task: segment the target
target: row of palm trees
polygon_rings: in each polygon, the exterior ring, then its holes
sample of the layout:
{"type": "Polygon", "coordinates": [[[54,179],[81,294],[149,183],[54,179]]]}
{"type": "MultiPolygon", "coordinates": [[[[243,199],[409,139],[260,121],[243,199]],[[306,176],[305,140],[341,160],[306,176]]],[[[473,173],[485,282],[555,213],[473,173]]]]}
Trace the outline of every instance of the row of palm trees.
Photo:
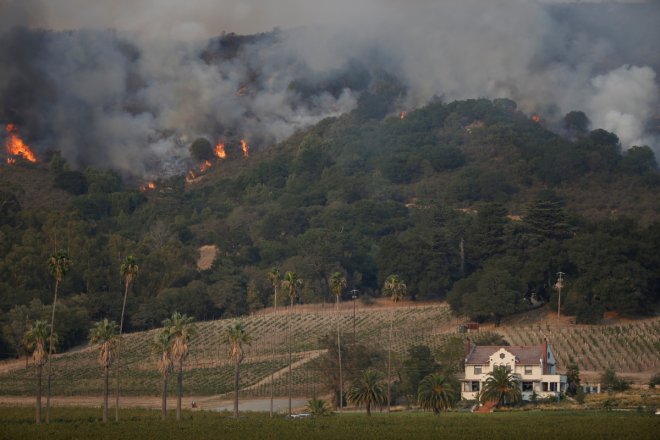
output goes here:
{"type": "MultiPolygon", "coordinates": [[[[167,412],[167,386],[170,373],[176,368],[177,374],[177,396],[176,419],[181,420],[182,416],[183,370],[184,362],[189,352],[189,341],[197,333],[193,318],[175,311],[171,317],[163,321],[163,329],[155,335],[152,344],[152,351],[158,357],[157,368],[161,375],[162,393],[161,418],[165,420],[167,412]]],[[[102,420],[105,424],[108,420],[109,379],[111,367],[118,357],[120,339],[118,326],[116,322],[105,319],[98,322],[90,329],[89,340],[90,344],[98,347],[99,352],[98,360],[103,369],[103,393],[102,420]]],[[[41,383],[43,366],[46,360],[45,347],[54,345],[56,336],[50,336],[50,327],[46,321],[36,320],[25,334],[26,341],[33,350],[32,357],[37,370],[36,422],[41,423],[41,383]]],[[[243,344],[251,344],[252,338],[241,321],[228,326],[224,331],[220,341],[228,345],[228,355],[234,364],[234,416],[238,418],[238,399],[239,367],[244,358],[243,344]]]]}
{"type": "MultiPolygon", "coordinates": [[[[116,385],[115,418],[119,421],[119,399],[121,367],[120,359],[124,317],[128,292],[140,271],[135,258],[129,255],[120,266],[120,274],[125,286],[119,327],[114,321],[105,320],[96,323],[90,332],[90,343],[99,346],[99,361],[104,369],[103,421],[107,423],[109,374],[112,363],[116,361],[116,385]]],[[[154,337],[153,350],[159,357],[157,364],[162,380],[162,418],[166,417],[167,386],[169,375],[176,365],[177,371],[177,420],[181,419],[182,374],[184,361],[188,355],[188,343],[196,331],[192,317],[175,312],[172,317],[163,321],[163,330],[154,337]]],[[[41,423],[41,386],[43,365],[47,364],[48,372],[46,423],[50,422],[50,403],[52,370],[51,365],[52,354],[55,348],[57,336],[53,331],[54,327],[58,288],[72,264],[66,251],[59,251],[48,259],[48,268],[55,281],[55,289],[50,326],[44,321],[36,321],[26,333],[26,342],[33,350],[33,361],[37,369],[37,397],[36,422],[41,423]]],[[[289,271],[282,278],[278,268],[273,268],[268,274],[274,293],[274,303],[276,309],[278,288],[283,288],[288,294],[290,301],[288,327],[289,370],[288,379],[289,415],[291,414],[292,322],[293,305],[304,282],[295,272],[289,271]]],[[[229,346],[228,356],[234,363],[234,415],[238,418],[238,403],[239,367],[244,358],[243,344],[250,344],[252,337],[240,321],[226,328],[222,341],[229,346]]],[[[343,409],[344,394],[343,389],[339,300],[347,282],[340,272],[334,272],[328,283],[336,299],[337,346],[339,371],[339,411],[343,409]]],[[[376,396],[382,380],[376,370],[366,370],[346,396],[355,403],[364,400],[359,396],[376,396]]],[[[390,275],[385,281],[383,289],[394,305],[406,295],[406,284],[396,275],[390,275]]],[[[391,308],[390,320],[385,400],[389,414],[391,406],[391,355],[393,332],[394,308],[391,308]]],[[[273,413],[273,374],[271,374],[271,418],[273,413]]],[[[374,397],[373,403],[383,403],[374,397]]],[[[370,404],[366,410],[370,414],[370,404]]]]}

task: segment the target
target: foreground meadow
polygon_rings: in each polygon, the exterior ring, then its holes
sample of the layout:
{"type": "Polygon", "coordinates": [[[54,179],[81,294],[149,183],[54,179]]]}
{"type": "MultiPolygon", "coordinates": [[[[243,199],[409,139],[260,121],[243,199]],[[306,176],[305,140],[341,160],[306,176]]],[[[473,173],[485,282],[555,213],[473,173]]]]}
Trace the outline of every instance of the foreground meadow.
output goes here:
{"type": "Polygon", "coordinates": [[[182,423],[176,423],[173,418],[162,424],[157,410],[123,410],[120,423],[111,422],[104,426],[100,421],[100,410],[89,408],[55,408],[51,425],[34,425],[34,410],[23,407],[0,407],[0,439],[135,439],[224,439],[334,439],[343,438],[366,439],[401,439],[405,438],[426,439],[434,438],[451,439],[576,439],[656,439],[660,428],[660,416],[631,412],[542,412],[538,411],[488,414],[450,413],[436,417],[429,413],[397,413],[389,415],[377,413],[371,418],[361,414],[346,414],[310,419],[269,418],[267,413],[248,413],[237,421],[225,413],[203,412],[185,413],[182,423]]]}

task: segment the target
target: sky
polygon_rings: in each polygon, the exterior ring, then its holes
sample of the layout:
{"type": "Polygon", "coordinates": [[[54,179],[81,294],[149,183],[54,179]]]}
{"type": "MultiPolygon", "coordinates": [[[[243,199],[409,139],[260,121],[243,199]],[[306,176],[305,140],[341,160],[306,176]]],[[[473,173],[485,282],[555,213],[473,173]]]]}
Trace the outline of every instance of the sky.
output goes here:
{"type": "Polygon", "coordinates": [[[0,97],[0,123],[14,122],[38,149],[59,149],[73,165],[107,164],[130,173],[140,174],[176,172],[187,159],[187,144],[201,135],[215,142],[226,138],[247,136],[266,147],[326,117],[349,111],[355,107],[360,91],[348,89],[334,94],[320,92],[304,99],[291,91],[289,84],[302,78],[313,81],[347,69],[357,60],[372,69],[375,65],[397,76],[408,90],[400,105],[409,110],[440,96],[447,100],[485,97],[514,99],[522,111],[540,113],[551,123],[573,109],[586,112],[594,127],[615,131],[625,148],[645,144],[660,152],[658,137],[646,129],[651,116],[658,113],[658,43],[660,36],[660,1],[643,2],[643,8],[619,8],[616,2],[600,1],[566,10],[552,4],[573,2],[524,0],[280,0],[276,1],[254,0],[0,0],[0,97]],[[246,46],[240,57],[209,64],[199,57],[211,39],[226,31],[241,34],[268,32],[275,28],[283,29],[276,42],[269,38],[246,46]],[[237,96],[237,91],[250,81],[254,85],[246,96],[237,96]],[[39,33],[38,29],[51,29],[64,32],[39,33]],[[23,25],[32,31],[16,31],[23,25]]]}

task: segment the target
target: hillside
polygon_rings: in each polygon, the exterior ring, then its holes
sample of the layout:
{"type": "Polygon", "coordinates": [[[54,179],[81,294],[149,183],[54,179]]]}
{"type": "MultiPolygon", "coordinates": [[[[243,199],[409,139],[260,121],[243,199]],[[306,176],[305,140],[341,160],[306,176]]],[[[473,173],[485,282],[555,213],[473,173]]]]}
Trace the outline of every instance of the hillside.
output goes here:
{"type": "Polygon", "coordinates": [[[0,223],[0,306],[3,324],[2,352],[8,355],[22,351],[20,339],[28,319],[47,318],[54,284],[44,262],[58,249],[67,249],[73,264],[61,287],[62,303],[57,328],[64,349],[84,342],[91,322],[108,317],[119,321],[123,285],[117,271],[126,255],[133,255],[141,268],[127,303],[127,329],[131,331],[155,328],[176,309],[203,321],[252,313],[272,304],[272,288],[265,274],[273,267],[296,272],[305,282],[298,302],[305,304],[326,302],[331,298],[327,278],[337,270],[360,295],[380,298],[383,281],[389,274],[399,274],[413,300],[448,300],[453,309],[475,320],[497,322],[507,315],[527,310],[537,301],[556,303],[556,272],[563,271],[566,278],[564,312],[582,323],[599,323],[606,312],[616,311],[623,316],[654,316],[660,289],[660,225],[657,206],[660,177],[652,150],[642,145],[624,152],[615,134],[574,124],[567,114],[564,126],[549,126],[518,111],[516,103],[508,99],[435,102],[416,110],[400,112],[400,83],[384,74],[350,113],[326,119],[278,144],[248,152],[238,144],[227,144],[225,159],[214,156],[196,165],[194,178],[190,173],[157,178],[140,190],[132,177],[97,169],[74,170],[56,153],[48,164],[3,164],[0,175],[3,214],[0,223]],[[201,246],[217,246],[218,255],[210,269],[198,271],[197,262],[201,246]]]}
{"type": "MultiPolygon", "coordinates": [[[[621,375],[643,385],[659,369],[660,319],[654,318],[599,326],[555,325],[553,318],[522,326],[505,324],[497,328],[483,327],[480,334],[498,333],[512,344],[538,344],[547,336],[558,357],[560,371],[564,371],[569,355],[578,361],[583,381],[595,381],[605,368],[612,367],[621,375]]],[[[241,386],[245,396],[270,397],[270,374],[275,373],[275,396],[287,396],[288,360],[286,338],[288,323],[287,311],[282,309],[276,314],[271,310],[243,318],[246,327],[254,336],[254,341],[246,350],[246,357],[241,369],[241,386]]],[[[452,316],[447,305],[413,305],[406,303],[396,307],[394,314],[394,369],[401,370],[410,348],[415,345],[428,345],[440,364],[446,365],[443,348],[448,340],[458,338],[460,349],[465,335],[457,333],[458,325],[463,321],[452,316]]],[[[335,334],[336,316],[332,307],[296,307],[291,325],[294,336],[293,373],[294,395],[305,396],[326,393],[323,376],[331,373],[317,360],[326,351],[319,339],[326,334],[335,334]]],[[[184,387],[186,395],[208,396],[230,392],[233,368],[226,355],[226,348],[219,343],[221,332],[232,320],[218,320],[198,324],[198,335],[190,343],[191,352],[185,366],[184,387]]],[[[99,395],[102,390],[102,372],[97,360],[97,349],[82,347],[56,356],[53,364],[54,380],[53,385],[54,395],[75,396],[99,395]]],[[[123,358],[126,371],[122,384],[123,395],[142,396],[159,395],[160,383],[154,356],[149,354],[155,331],[127,334],[123,358]]],[[[391,311],[388,307],[358,304],[356,305],[355,336],[357,342],[369,350],[386,349],[391,311]]],[[[31,395],[34,387],[34,366],[26,370],[22,361],[12,361],[0,366],[0,389],[3,395],[31,395]]],[[[353,309],[351,303],[344,303],[340,312],[344,344],[352,344],[353,309]]],[[[378,369],[385,370],[385,364],[375,364],[378,369]]],[[[478,333],[469,336],[478,338],[478,333]]]]}

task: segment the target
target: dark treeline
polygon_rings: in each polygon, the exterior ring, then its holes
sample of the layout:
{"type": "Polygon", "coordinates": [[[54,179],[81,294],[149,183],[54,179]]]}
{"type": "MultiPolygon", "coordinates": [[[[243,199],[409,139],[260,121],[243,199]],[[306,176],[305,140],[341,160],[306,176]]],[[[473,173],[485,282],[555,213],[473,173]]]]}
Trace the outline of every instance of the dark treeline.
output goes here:
{"type": "Polygon", "coordinates": [[[49,166],[26,164],[4,167],[0,180],[0,310],[2,314],[2,353],[20,353],[27,323],[47,316],[55,284],[46,267],[47,258],[60,248],[68,251],[72,265],[60,288],[57,329],[62,350],[84,341],[91,322],[104,318],[119,319],[124,289],[119,267],[126,256],[133,255],[141,270],[128,294],[125,328],[128,332],[156,327],[175,310],[203,320],[240,315],[272,304],[272,289],[266,274],[271,267],[296,271],[305,281],[300,302],[332,302],[327,278],[338,270],[361,295],[379,296],[385,277],[396,272],[407,285],[412,299],[447,299],[455,310],[477,320],[494,319],[547,302],[556,304],[556,272],[564,272],[563,311],[581,322],[597,322],[607,310],[633,316],[656,312],[660,287],[660,225],[657,208],[660,177],[652,150],[642,145],[623,152],[616,135],[602,130],[589,131],[587,114],[571,112],[551,131],[516,110],[516,104],[508,99],[437,102],[399,117],[400,85],[386,76],[363,95],[353,113],[328,119],[282,143],[244,157],[231,155],[191,184],[181,175],[156,181],[156,189],[140,193],[112,170],[72,170],[57,153],[48,158],[49,166]],[[201,245],[216,245],[220,253],[210,269],[199,272],[196,265],[201,245]]]}

